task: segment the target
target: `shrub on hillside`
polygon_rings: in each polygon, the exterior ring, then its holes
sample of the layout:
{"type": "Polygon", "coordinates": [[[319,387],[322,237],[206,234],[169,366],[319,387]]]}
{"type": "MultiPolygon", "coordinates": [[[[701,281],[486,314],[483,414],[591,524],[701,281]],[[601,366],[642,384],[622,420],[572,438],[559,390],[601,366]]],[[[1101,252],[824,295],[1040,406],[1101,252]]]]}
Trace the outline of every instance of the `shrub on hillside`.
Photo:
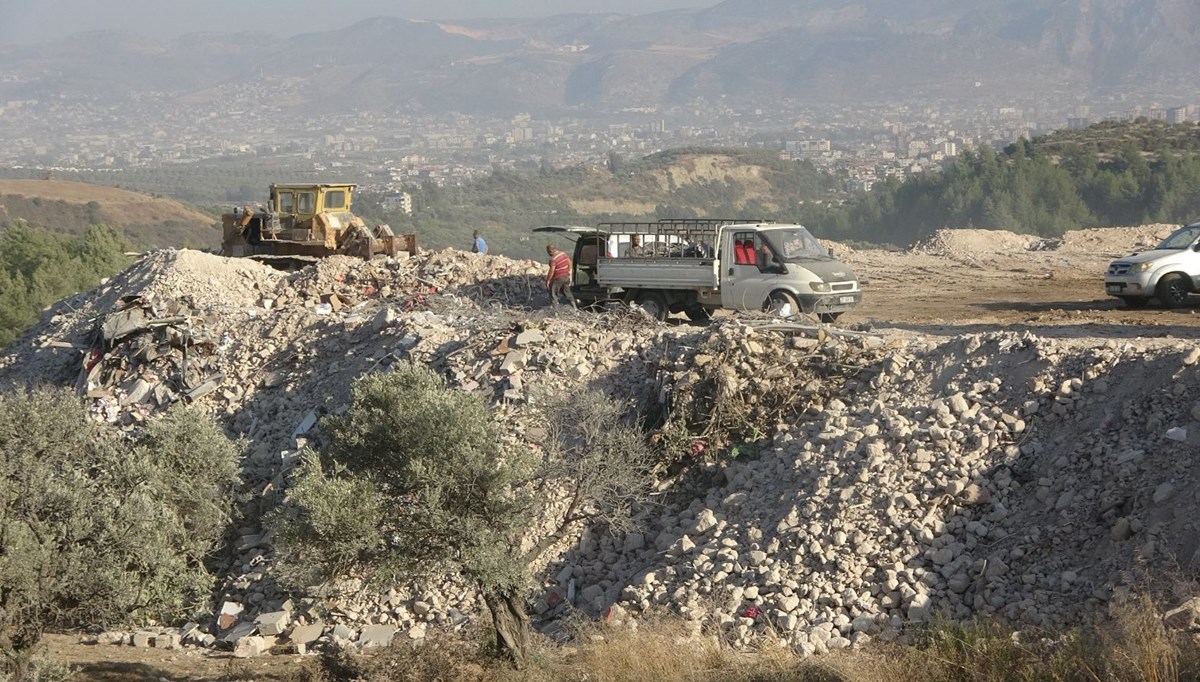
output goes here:
{"type": "Polygon", "coordinates": [[[644,437],[626,418],[622,406],[601,395],[585,391],[572,397],[546,396],[546,437],[540,449],[506,446],[482,397],[455,389],[428,368],[402,364],[393,373],[365,375],[355,383],[348,412],[321,422],[329,444],[321,454],[308,453],[285,506],[272,520],[280,569],[296,585],[303,586],[358,574],[388,585],[411,576],[413,570],[457,570],[477,586],[490,610],[500,649],[522,663],[529,643],[524,595],[530,583],[530,565],[557,540],[588,522],[619,524],[627,518],[631,506],[648,492],[650,456],[644,437]]]}
{"type": "Polygon", "coordinates": [[[149,425],[132,443],[109,429],[93,423],[77,396],[59,388],[0,394],[0,673],[21,673],[45,628],[178,621],[197,614],[206,602],[214,580],[204,565],[230,518],[232,488],[236,481],[240,447],[223,436],[213,421],[180,409],[149,425]]]}

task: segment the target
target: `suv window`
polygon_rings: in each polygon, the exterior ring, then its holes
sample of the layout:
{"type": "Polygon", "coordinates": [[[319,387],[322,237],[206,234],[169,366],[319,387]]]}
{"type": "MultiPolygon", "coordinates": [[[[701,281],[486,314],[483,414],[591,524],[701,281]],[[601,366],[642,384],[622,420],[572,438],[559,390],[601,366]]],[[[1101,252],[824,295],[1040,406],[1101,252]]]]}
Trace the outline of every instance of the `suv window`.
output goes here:
{"type": "Polygon", "coordinates": [[[311,214],[315,213],[315,192],[301,192],[296,195],[297,204],[296,205],[296,212],[299,214],[311,214]]]}
{"type": "Polygon", "coordinates": [[[331,190],[324,193],[324,210],[340,210],[346,208],[346,193],[342,190],[331,190]]]}

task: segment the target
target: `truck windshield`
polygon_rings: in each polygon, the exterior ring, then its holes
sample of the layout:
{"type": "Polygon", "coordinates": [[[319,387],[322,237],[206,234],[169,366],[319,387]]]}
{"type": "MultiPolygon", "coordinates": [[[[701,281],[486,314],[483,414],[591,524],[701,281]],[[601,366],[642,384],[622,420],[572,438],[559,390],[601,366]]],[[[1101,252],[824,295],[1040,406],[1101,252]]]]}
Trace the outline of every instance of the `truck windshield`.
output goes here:
{"type": "Polygon", "coordinates": [[[1191,246],[1200,235],[1200,224],[1194,224],[1185,226],[1174,232],[1156,247],[1156,250],[1182,250],[1191,246]]]}
{"type": "Polygon", "coordinates": [[[830,254],[808,230],[802,227],[792,227],[762,231],[761,234],[767,241],[780,259],[785,262],[793,262],[805,260],[831,260],[830,254]]]}

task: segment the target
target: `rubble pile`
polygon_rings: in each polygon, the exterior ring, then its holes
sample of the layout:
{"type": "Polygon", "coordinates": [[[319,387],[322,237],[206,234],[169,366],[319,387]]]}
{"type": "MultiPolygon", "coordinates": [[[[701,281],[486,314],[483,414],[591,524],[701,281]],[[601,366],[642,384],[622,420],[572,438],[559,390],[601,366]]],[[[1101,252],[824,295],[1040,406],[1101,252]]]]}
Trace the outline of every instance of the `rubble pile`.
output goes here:
{"type": "Polygon", "coordinates": [[[993,254],[999,252],[1010,253],[1026,251],[1040,241],[1036,236],[1018,234],[1002,230],[957,228],[943,228],[912,246],[910,252],[959,259],[974,259],[987,254],[993,254]]]}
{"type": "Polygon", "coordinates": [[[214,355],[219,342],[204,330],[202,316],[177,300],[168,302],[161,310],[140,295],[122,298],[115,310],[103,319],[82,365],[75,389],[92,401],[93,412],[102,415],[105,422],[114,423],[124,414],[126,427],[142,422],[152,411],[180,400],[196,400],[215,390],[225,377],[214,369],[214,355]]]}
{"type": "MultiPolygon", "coordinates": [[[[771,631],[805,652],[819,652],[901,634],[904,625],[942,614],[955,620],[987,615],[1021,626],[1067,625],[1138,588],[1137,573],[1200,567],[1196,448],[1200,438],[1200,350],[1178,342],[1088,346],[1013,334],[989,334],[896,347],[864,374],[813,406],[757,455],[722,468],[714,485],[646,515],[640,531],[623,537],[586,537],[555,568],[589,612],[621,618],[664,607],[706,626],[720,626],[729,642],[748,647],[771,631]]],[[[558,592],[542,603],[560,602],[558,592]]]]}
{"type": "Polygon", "coordinates": [[[1108,258],[1120,257],[1135,251],[1151,249],[1162,241],[1180,226],[1176,224],[1164,224],[1160,223],[1138,226],[1095,228],[1068,231],[1054,246],[1054,250],[1065,254],[1082,253],[1098,254],[1108,258]]]}
{"type": "Polygon", "coordinates": [[[222,646],[248,657],[277,648],[358,647],[424,638],[431,628],[460,628],[486,613],[476,594],[453,574],[397,587],[387,593],[288,594],[275,582],[271,538],[256,521],[280,501],[303,448],[324,415],[346,407],[353,378],[408,360],[436,367],[454,386],[485,396],[514,448],[536,443],[540,429],[532,387],[605,391],[664,419],[658,440],[688,463],[640,513],[638,531],[619,536],[594,528],[558,547],[532,605],[544,631],[578,610],[617,621],[666,607],[744,647],[774,632],[802,651],[817,652],[901,634],[905,624],[943,613],[954,619],[986,614],[1019,624],[1067,624],[1130,590],[1134,571],[1200,562],[1194,450],[1200,436],[1200,351],[1172,339],[1101,342],[998,333],[934,339],[906,334],[807,329],[749,316],[720,318],[707,327],[658,323],[631,309],[599,313],[547,308],[540,264],[447,251],[366,262],[335,256],[291,275],[255,263],[186,251],[153,253],[98,289],[63,301],[0,358],[0,385],[52,382],[79,386],[105,421],[130,429],[173,403],[190,402],[211,411],[251,446],[243,467],[242,516],[211,620],[182,628],[104,634],[102,640],[135,644],[222,646]]]}
{"type": "Polygon", "coordinates": [[[913,246],[909,252],[944,257],[974,263],[990,254],[1016,254],[1029,251],[1049,251],[1064,255],[1097,257],[1103,259],[1116,258],[1134,251],[1152,248],[1180,226],[1169,224],[1151,224],[1136,226],[1093,228],[1068,231],[1058,238],[1042,238],[1032,235],[1018,234],[1003,230],[957,228],[943,228],[913,246]]]}

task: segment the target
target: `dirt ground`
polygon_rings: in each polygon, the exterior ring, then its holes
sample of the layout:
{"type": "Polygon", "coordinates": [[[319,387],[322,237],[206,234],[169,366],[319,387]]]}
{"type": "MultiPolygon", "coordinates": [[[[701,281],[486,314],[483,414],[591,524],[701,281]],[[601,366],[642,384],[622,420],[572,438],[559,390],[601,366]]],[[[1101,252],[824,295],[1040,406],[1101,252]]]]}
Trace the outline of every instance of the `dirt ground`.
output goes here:
{"type": "Polygon", "coordinates": [[[864,282],[863,305],[840,318],[843,325],[869,324],[877,331],[888,329],[935,335],[950,335],[1002,330],[1029,331],[1047,337],[1098,338],[1157,337],[1195,338],[1200,335],[1200,294],[1183,308],[1169,310],[1154,306],[1138,310],[1127,309],[1121,301],[1104,293],[1104,274],[1109,259],[1128,253],[1128,249],[1107,253],[1085,254],[1054,251],[1032,251],[951,256],[861,250],[845,256],[864,282]]]}
{"type": "Polygon", "coordinates": [[[73,634],[55,634],[44,637],[46,659],[67,664],[78,672],[70,679],[104,682],[177,682],[198,680],[215,682],[256,681],[282,682],[305,679],[300,674],[310,657],[291,655],[269,656],[251,659],[234,658],[231,653],[190,649],[170,650],[81,643],[81,637],[73,634]]]}
{"type": "MultiPolygon", "coordinates": [[[[1200,294],[1185,308],[1171,310],[1155,307],[1132,311],[1103,291],[1104,270],[1110,259],[1133,251],[1132,231],[1142,229],[1152,244],[1160,233],[1170,232],[1170,225],[1154,229],[1128,228],[1131,233],[1102,232],[1100,237],[1082,237],[1056,250],[1029,250],[1013,247],[1005,233],[961,238],[943,253],[848,250],[839,255],[853,266],[865,284],[862,307],[841,317],[839,325],[897,334],[953,335],[1002,330],[1029,331],[1042,336],[1083,339],[1150,337],[1200,338],[1200,294]]],[[[289,680],[297,674],[308,659],[290,655],[243,660],[224,653],[80,644],[77,635],[55,635],[48,638],[48,657],[79,667],[78,680],[289,680]]]]}

